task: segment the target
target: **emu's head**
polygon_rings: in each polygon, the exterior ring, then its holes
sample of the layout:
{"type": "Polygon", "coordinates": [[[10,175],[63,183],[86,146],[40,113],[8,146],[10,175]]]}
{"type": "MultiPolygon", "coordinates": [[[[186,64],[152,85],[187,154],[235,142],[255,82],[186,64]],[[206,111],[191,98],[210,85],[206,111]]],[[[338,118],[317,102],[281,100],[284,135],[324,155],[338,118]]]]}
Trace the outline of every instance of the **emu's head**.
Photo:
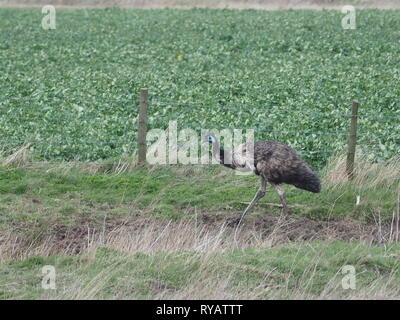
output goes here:
{"type": "Polygon", "coordinates": [[[205,142],[211,143],[212,144],[217,142],[217,140],[214,134],[212,133],[208,133],[204,136],[205,142]]]}

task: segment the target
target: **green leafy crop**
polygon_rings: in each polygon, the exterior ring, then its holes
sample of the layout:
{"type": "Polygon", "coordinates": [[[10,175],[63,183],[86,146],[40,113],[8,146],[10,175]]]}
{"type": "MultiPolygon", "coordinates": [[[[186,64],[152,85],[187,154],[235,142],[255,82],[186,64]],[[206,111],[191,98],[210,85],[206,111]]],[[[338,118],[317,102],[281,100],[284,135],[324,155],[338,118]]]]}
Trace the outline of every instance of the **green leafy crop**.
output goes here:
{"type": "Polygon", "coordinates": [[[354,98],[361,104],[359,124],[360,142],[359,150],[380,161],[399,154],[400,136],[400,11],[357,10],[357,30],[344,30],[341,25],[342,13],[334,11],[277,11],[273,12],[250,10],[132,10],[110,9],[82,10],[57,10],[57,30],[41,29],[41,9],[0,9],[0,147],[9,151],[25,142],[32,142],[37,159],[64,160],[97,160],[133,153],[136,147],[138,90],[142,87],[149,87],[151,98],[149,117],[151,128],[167,128],[169,120],[178,120],[179,128],[256,128],[257,139],[277,139],[292,146],[314,165],[322,165],[330,154],[342,151],[346,146],[351,103],[354,98]]]}

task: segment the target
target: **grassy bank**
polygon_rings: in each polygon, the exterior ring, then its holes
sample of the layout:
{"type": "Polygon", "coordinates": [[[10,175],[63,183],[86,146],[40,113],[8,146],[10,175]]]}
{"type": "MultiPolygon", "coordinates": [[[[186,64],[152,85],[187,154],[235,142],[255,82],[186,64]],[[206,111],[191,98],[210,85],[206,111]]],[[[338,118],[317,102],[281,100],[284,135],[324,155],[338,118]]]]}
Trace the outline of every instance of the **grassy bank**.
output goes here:
{"type": "Polygon", "coordinates": [[[0,297],[4,299],[24,298],[29,299],[65,299],[164,298],[169,299],[196,298],[261,298],[399,298],[399,217],[400,213],[399,164],[397,159],[375,165],[362,158],[357,159],[355,180],[350,181],[344,176],[344,157],[332,159],[327,167],[319,173],[324,184],[321,194],[313,194],[286,186],[291,212],[288,218],[281,216],[277,194],[271,191],[237,229],[226,224],[228,219],[243,210],[258,188],[258,177],[235,175],[233,171],[218,166],[196,167],[165,166],[161,167],[134,167],[130,162],[72,163],[33,163],[23,152],[2,160],[3,164],[0,168],[0,297]],[[55,266],[57,290],[43,290],[40,285],[43,276],[41,270],[44,265],[55,266]],[[343,290],[341,268],[346,265],[355,266],[357,286],[355,290],[343,290]]]}
{"type": "MultiPolygon", "coordinates": [[[[120,162],[119,163],[71,163],[59,164],[33,163],[20,166],[12,166],[0,167],[0,209],[2,213],[0,224],[0,229],[9,229],[12,222],[52,223],[61,222],[71,226],[79,219],[103,219],[105,214],[110,218],[124,217],[129,215],[147,217],[158,219],[181,219],[190,220],[195,218],[194,212],[211,216],[215,213],[220,213],[222,217],[228,217],[241,211],[254,195],[259,185],[259,179],[256,175],[246,176],[238,176],[232,171],[217,165],[201,167],[167,166],[140,168],[132,168],[129,163],[120,162]]],[[[366,223],[373,223],[379,216],[380,222],[389,222],[398,208],[399,176],[399,163],[397,159],[378,164],[373,164],[361,158],[357,159],[356,178],[349,182],[344,172],[344,158],[340,157],[331,161],[328,166],[320,172],[323,182],[323,191],[319,194],[314,194],[286,185],[289,203],[293,214],[320,221],[334,219],[340,217],[350,217],[366,223]]],[[[267,212],[279,216],[279,203],[277,194],[271,189],[254,214],[253,217],[262,216],[267,212]],[[271,205],[267,208],[263,202],[271,205]]]]}
{"type": "Polygon", "coordinates": [[[102,248],[77,256],[56,255],[45,257],[37,256],[17,262],[4,263],[0,265],[0,298],[49,299],[240,299],[267,299],[358,298],[400,298],[399,245],[380,247],[337,242],[321,242],[319,243],[287,245],[269,249],[263,248],[252,248],[222,252],[206,252],[182,251],[178,252],[128,253],[102,248]],[[41,268],[45,265],[53,265],[56,271],[56,290],[43,290],[40,285],[42,277],[41,268]],[[342,289],[342,267],[349,264],[356,268],[356,289],[342,289]]]}

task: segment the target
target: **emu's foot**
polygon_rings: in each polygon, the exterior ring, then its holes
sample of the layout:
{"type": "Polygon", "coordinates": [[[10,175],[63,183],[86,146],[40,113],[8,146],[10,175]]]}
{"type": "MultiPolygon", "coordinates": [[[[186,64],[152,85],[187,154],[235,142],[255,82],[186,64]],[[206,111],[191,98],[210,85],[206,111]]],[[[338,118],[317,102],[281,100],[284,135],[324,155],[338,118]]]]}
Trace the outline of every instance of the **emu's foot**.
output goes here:
{"type": "Polygon", "coordinates": [[[282,212],[283,215],[288,215],[290,212],[288,208],[286,207],[287,208],[283,207],[281,212],[282,212]]]}
{"type": "Polygon", "coordinates": [[[227,219],[227,225],[231,227],[236,227],[240,222],[241,218],[239,215],[238,217],[234,217],[227,219]]]}
{"type": "Polygon", "coordinates": [[[283,217],[287,217],[292,213],[287,206],[283,206],[281,212],[281,216],[283,217]]]}
{"type": "Polygon", "coordinates": [[[288,217],[289,215],[289,210],[286,210],[282,209],[281,212],[281,217],[288,217]]]}

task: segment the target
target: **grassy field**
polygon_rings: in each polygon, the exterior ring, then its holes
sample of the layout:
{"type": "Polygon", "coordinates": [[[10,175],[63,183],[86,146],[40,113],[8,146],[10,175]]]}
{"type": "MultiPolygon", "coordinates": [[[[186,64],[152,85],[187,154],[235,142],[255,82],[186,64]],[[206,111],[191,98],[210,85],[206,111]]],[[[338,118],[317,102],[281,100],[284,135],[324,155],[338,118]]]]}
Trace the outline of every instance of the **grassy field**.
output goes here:
{"type": "Polygon", "coordinates": [[[36,9],[1,9],[0,14],[0,66],[3,71],[0,75],[0,143],[5,152],[11,153],[25,142],[31,142],[36,159],[90,161],[129,155],[135,150],[138,89],[149,86],[152,100],[149,117],[151,128],[166,128],[169,120],[178,120],[178,128],[255,128],[257,138],[282,140],[296,148],[313,165],[322,167],[329,156],[344,149],[346,145],[351,101],[356,98],[361,102],[359,151],[376,160],[387,160],[399,153],[399,62],[398,41],[400,26],[397,11],[358,10],[357,30],[344,30],[341,25],[342,13],[334,11],[246,11],[197,9],[191,10],[123,10],[119,9],[57,10],[57,30],[45,30],[41,28],[42,13],[36,9]]]}
{"type": "Polygon", "coordinates": [[[227,221],[242,210],[252,197],[258,185],[257,177],[239,177],[229,170],[220,167],[190,168],[177,166],[163,167],[135,168],[128,163],[30,163],[0,167],[0,297],[10,299],[22,298],[31,299],[108,299],[153,298],[157,299],[212,298],[274,299],[291,298],[305,299],[318,298],[398,298],[400,277],[398,252],[400,205],[399,160],[379,165],[360,160],[355,181],[350,182],[343,176],[344,164],[343,159],[336,159],[322,172],[323,190],[321,194],[315,195],[293,188],[287,188],[291,214],[287,218],[280,215],[278,196],[271,191],[238,228],[227,225],[227,221]],[[40,285],[42,277],[41,268],[49,264],[56,268],[57,290],[43,290],[40,285]],[[356,290],[343,290],[342,285],[342,268],[345,264],[355,266],[357,281],[356,290]],[[362,200],[356,205],[357,195],[362,200]]]}

